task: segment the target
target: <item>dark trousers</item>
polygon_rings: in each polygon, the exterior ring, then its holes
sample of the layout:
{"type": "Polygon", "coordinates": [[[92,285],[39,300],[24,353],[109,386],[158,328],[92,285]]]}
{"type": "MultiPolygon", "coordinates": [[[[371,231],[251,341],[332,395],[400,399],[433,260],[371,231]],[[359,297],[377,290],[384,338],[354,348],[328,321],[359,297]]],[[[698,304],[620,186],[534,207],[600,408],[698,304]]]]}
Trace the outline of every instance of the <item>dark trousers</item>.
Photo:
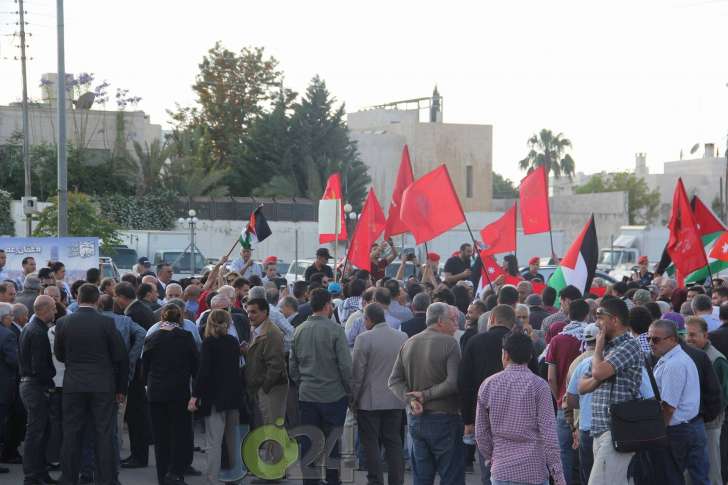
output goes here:
{"type": "Polygon", "coordinates": [[[158,481],[160,485],[164,484],[164,478],[167,473],[181,478],[187,465],[187,459],[189,443],[189,436],[192,432],[190,413],[187,410],[187,399],[167,402],[149,402],[152,426],[155,438],[154,448],[158,481]]]}
{"type": "MultiPolygon", "coordinates": [[[[80,473],[87,477],[91,477],[95,476],[96,472],[95,437],[95,432],[93,420],[89,419],[84,427],[81,457],[80,473]]],[[[114,481],[118,479],[120,464],[120,455],[117,420],[118,404],[114,403],[114,419],[112,424],[113,432],[113,438],[112,442],[113,448],[113,473],[114,481]]]]}
{"type": "Polygon", "coordinates": [[[18,450],[25,437],[26,423],[26,411],[19,392],[19,388],[17,386],[13,392],[13,396],[10,402],[5,429],[5,439],[2,456],[8,458],[19,456],[20,454],[18,450]]]}
{"type": "Polygon", "coordinates": [[[88,420],[92,420],[94,431],[96,466],[95,483],[99,485],[110,485],[114,478],[114,456],[113,433],[116,407],[114,403],[114,393],[110,392],[100,393],[74,393],[64,392],[63,399],[63,446],[61,452],[62,479],[64,484],[75,484],[78,479],[81,463],[81,457],[84,429],[88,420]]]}
{"type": "Polygon", "coordinates": [[[369,485],[383,485],[383,472],[380,457],[380,442],[385,449],[385,458],[388,468],[388,485],[402,485],[404,476],[404,467],[403,448],[400,430],[402,422],[402,411],[398,410],[379,410],[373,411],[357,410],[357,420],[364,450],[367,468],[367,480],[369,485]]]}
{"type": "Polygon", "coordinates": [[[668,427],[667,432],[669,440],[669,450],[674,468],[668,475],[670,484],[683,484],[686,469],[694,485],[709,484],[709,463],[707,451],[707,439],[702,418],[692,422],[668,427]]]}
{"type": "MultiPolygon", "coordinates": [[[[330,436],[332,431],[337,428],[343,429],[349,400],[345,397],[337,401],[329,403],[322,403],[299,401],[299,412],[300,424],[314,426],[322,430],[324,437],[327,441],[335,438],[330,436]]],[[[338,463],[334,469],[327,466],[326,473],[326,479],[327,485],[341,485],[338,463]]],[[[337,443],[333,446],[332,451],[329,456],[337,461],[340,457],[338,438],[337,443]]],[[[306,454],[311,445],[307,439],[304,439],[302,445],[302,457],[306,454]]],[[[316,479],[303,479],[303,485],[319,485],[320,480],[316,479]]]]}
{"type": "Polygon", "coordinates": [[[125,417],[128,426],[131,457],[144,465],[148,464],[149,446],[151,442],[149,408],[141,375],[141,366],[137,366],[134,377],[129,384],[125,417]]]}
{"type": "Polygon", "coordinates": [[[0,402],[0,445],[4,445],[5,441],[5,427],[6,421],[11,403],[7,402],[0,402]]]}
{"type": "Polygon", "coordinates": [[[724,419],[722,427],[720,439],[721,457],[721,470],[723,483],[728,482],[728,419],[724,419]]]}
{"type": "Polygon", "coordinates": [[[20,394],[27,413],[27,422],[23,452],[23,469],[25,477],[25,483],[40,483],[42,479],[47,474],[45,456],[45,446],[47,441],[48,431],[49,405],[49,396],[47,387],[33,382],[20,382],[20,394]]]}
{"type": "Polygon", "coordinates": [[[464,455],[463,434],[463,423],[460,415],[426,413],[418,416],[408,414],[408,425],[412,439],[411,460],[413,472],[413,485],[432,485],[435,481],[436,474],[439,474],[441,485],[465,485],[463,460],[464,455]]]}
{"type": "Polygon", "coordinates": [[[46,450],[46,459],[48,463],[59,463],[62,441],[62,399],[63,397],[62,388],[56,388],[54,393],[51,394],[50,399],[49,413],[50,429],[46,450]]]}
{"type": "Polygon", "coordinates": [[[586,485],[588,482],[594,460],[593,453],[593,440],[589,431],[585,431],[579,430],[579,446],[578,450],[579,464],[579,470],[581,482],[582,485],[586,485]]]}

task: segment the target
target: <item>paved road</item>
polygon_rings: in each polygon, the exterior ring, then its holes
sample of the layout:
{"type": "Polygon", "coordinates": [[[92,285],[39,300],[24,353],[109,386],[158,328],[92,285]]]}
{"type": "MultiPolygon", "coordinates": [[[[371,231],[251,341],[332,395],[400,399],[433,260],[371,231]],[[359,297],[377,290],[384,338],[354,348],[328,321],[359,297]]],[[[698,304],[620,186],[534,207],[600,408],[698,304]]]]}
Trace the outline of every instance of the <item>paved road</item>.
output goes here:
{"type": "MultiPolygon", "coordinates": [[[[150,447],[150,466],[144,469],[122,470],[120,477],[121,485],[157,485],[156,478],[156,471],[154,467],[154,451],[150,447]]],[[[0,474],[0,485],[21,485],[23,482],[22,465],[2,465],[11,469],[10,474],[0,474]]],[[[193,467],[203,472],[205,468],[205,454],[195,452],[193,467]]],[[[476,474],[466,474],[466,485],[477,485],[481,483],[476,463],[476,474]]],[[[355,471],[355,485],[367,485],[366,472],[355,471]]],[[[206,483],[204,477],[186,477],[185,481],[190,485],[202,485],[206,483]]],[[[282,480],[279,485],[300,484],[301,480],[282,480]]],[[[411,472],[406,472],[405,479],[405,485],[412,485],[411,472]]],[[[128,440],[125,435],[125,446],[122,452],[122,457],[128,456],[128,440]]],[[[249,485],[255,478],[248,475],[243,481],[243,485],[249,485]]],[[[50,472],[54,478],[58,478],[59,472],[50,472]]]]}

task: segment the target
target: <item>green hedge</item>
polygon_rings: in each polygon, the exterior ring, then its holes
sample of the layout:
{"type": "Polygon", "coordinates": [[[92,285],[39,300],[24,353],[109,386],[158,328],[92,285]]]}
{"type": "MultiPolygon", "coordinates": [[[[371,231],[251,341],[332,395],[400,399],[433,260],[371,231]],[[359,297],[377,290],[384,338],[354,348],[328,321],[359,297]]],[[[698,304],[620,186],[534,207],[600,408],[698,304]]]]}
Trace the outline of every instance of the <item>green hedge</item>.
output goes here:
{"type": "Polygon", "coordinates": [[[8,192],[0,189],[0,235],[13,236],[15,235],[15,231],[14,222],[11,216],[11,211],[10,207],[11,203],[11,194],[8,192]]]}
{"type": "Polygon", "coordinates": [[[144,196],[138,197],[115,194],[97,198],[103,214],[115,223],[122,229],[147,230],[169,230],[174,228],[175,219],[174,204],[178,198],[176,194],[161,191],[151,193],[144,196]]]}

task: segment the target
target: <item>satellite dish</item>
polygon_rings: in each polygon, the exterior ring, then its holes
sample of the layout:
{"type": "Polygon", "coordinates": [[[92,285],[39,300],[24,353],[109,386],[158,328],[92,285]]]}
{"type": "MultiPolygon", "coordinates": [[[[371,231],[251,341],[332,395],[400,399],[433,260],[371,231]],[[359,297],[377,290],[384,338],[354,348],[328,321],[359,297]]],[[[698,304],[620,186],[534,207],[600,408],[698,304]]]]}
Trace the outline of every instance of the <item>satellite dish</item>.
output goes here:
{"type": "Polygon", "coordinates": [[[692,155],[692,154],[696,153],[700,146],[700,144],[699,143],[695,143],[690,150],[690,154],[692,155]]]}
{"type": "Polygon", "coordinates": [[[75,103],[77,109],[88,110],[91,108],[95,99],[95,94],[92,92],[86,92],[77,99],[75,103]]]}

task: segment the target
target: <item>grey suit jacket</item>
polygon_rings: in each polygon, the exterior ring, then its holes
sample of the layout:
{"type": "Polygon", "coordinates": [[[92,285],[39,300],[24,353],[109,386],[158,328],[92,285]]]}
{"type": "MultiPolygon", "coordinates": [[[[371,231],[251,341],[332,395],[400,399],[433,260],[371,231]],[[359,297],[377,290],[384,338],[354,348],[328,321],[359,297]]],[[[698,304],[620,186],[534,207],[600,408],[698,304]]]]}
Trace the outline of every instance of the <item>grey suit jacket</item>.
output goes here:
{"type": "Polygon", "coordinates": [[[388,386],[388,380],[391,373],[401,347],[408,338],[404,332],[392,328],[384,322],[374,326],[371,330],[366,331],[357,336],[353,351],[352,393],[355,407],[361,410],[381,410],[404,409],[404,403],[391,392],[388,386]]]}

